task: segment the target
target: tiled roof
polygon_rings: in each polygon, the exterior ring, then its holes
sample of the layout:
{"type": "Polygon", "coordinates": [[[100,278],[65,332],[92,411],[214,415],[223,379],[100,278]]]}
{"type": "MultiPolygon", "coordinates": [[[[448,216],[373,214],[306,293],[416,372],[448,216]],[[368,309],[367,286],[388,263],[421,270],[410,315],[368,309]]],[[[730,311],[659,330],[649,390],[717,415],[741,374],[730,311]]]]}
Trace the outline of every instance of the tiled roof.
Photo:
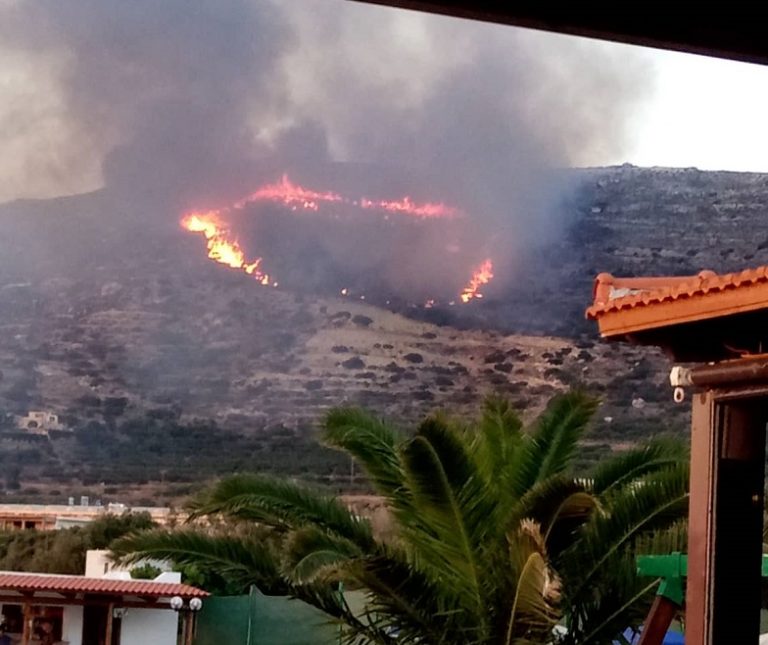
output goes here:
{"type": "Polygon", "coordinates": [[[79,576],[0,572],[0,590],[11,590],[21,592],[31,592],[80,593],[114,595],[165,597],[179,596],[185,599],[196,597],[205,597],[209,595],[207,592],[185,584],[173,583],[165,583],[143,580],[125,580],[102,578],[90,578],[79,576]]]}
{"type": "Polygon", "coordinates": [[[756,310],[768,307],[768,265],[735,273],[717,274],[711,271],[703,271],[694,276],[635,278],[618,278],[606,273],[597,276],[593,294],[593,305],[586,310],[587,318],[597,320],[604,336],[630,332],[756,310]]]}

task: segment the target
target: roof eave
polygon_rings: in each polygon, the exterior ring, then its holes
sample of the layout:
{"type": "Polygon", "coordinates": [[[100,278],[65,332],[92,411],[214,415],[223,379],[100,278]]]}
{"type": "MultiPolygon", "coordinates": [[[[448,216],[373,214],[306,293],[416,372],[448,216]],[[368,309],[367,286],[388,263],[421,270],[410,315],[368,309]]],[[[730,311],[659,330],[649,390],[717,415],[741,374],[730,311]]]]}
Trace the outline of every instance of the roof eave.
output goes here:
{"type": "Polygon", "coordinates": [[[633,297],[611,301],[609,311],[604,307],[591,307],[587,312],[587,318],[597,321],[601,336],[605,338],[624,336],[634,333],[760,310],[768,307],[768,282],[758,282],[723,290],[649,303],[639,302],[633,297]]]}

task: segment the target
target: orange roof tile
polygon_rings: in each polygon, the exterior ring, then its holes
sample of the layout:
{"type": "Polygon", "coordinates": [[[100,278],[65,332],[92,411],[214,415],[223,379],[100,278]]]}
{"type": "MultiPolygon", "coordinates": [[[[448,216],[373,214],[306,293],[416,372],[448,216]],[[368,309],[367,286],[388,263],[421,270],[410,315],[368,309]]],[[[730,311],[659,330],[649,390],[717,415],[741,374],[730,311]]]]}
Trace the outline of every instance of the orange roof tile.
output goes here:
{"type": "Polygon", "coordinates": [[[0,572],[0,590],[11,590],[21,592],[85,593],[94,594],[163,597],[180,596],[185,599],[196,597],[207,597],[208,593],[190,585],[175,583],[166,583],[143,580],[125,580],[102,578],[89,578],[81,576],[4,572],[0,572]]]}
{"type": "Polygon", "coordinates": [[[586,312],[587,318],[598,321],[602,336],[617,335],[750,311],[768,307],[768,265],[735,273],[717,274],[711,271],[703,271],[694,276],[635,278],[618,278],[606,273],[597,276],[593,293],[594,303],[586,312]]]}

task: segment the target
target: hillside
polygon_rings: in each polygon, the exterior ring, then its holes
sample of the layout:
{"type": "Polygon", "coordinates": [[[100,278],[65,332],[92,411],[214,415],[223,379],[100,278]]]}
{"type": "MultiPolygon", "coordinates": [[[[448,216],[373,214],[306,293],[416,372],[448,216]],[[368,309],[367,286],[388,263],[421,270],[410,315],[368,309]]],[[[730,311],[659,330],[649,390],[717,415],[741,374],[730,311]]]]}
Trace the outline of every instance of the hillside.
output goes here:
{"type": "Polygon", "coordinates": [[[488,290],[487,299],[464,306],[426,309],[400,302],[384,308],[334,295],[258,287],[249,277],[213,264],[200,255],[199,241],[180,233],[174,221],[158,225],[105,192],[41,202],[27,201],[0,206],[0,413],[0,482],[13,496],[46,499],[82,493],[107,499],[172,499],[189,491],[194,482],[236,469],[257,468],[313,478],[336,487],[359,488],[346,463],[316,445],[312,432],[329,405],[358,403],[407,425],[434,408],[447,409],[458,415],[473,415],[480,397],[493,392],[509,397],[530,416],[555,392],[577,383],[602,396],[604,401],[583,461],[655,431],[686,431],[686,406],[674,406],[666,380],[669,364],[655,352],[598,342],[593,326],[582,320],[595,274],[695,273],[703,268],[726,270],[768,262],[768,221],[761,215],[768,201],[768,175],[624,167],[573,171],[579,187],[563,208],[563,235],[524,259],[518,279],[488,290]],[[64,429],[36,435],[19,431],[11,415],[25,415],[30,409],[58,413],[64,429]]]}

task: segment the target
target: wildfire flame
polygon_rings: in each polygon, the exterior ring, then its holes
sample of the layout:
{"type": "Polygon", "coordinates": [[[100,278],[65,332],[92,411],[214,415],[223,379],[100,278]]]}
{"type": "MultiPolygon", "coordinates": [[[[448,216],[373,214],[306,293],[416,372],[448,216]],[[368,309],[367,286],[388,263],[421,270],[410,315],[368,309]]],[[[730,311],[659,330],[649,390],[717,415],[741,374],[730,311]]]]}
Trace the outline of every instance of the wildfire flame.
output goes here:
{"type": "Polygon", "coordinates": [[[230,231],[220,217],[220,211],[212,210],[205,212],[192,212],[184,216],[181,221],[182,227],[191,232],[201,233],[205,236],[209,259],[235,269],[241,269],[247,274],[252,276],[263,285],[270,285],[270,277],[259,270],[262,259],[258,258],[249,264],[246,260],[244,253],[237,240],[230,237],[230,231]]]}
{"type": "Polygon", "coordinates": [[[484,295],[478,290],[484,285],[488,284],[494,276],[493,271],[493,265],[491,259],[486,259],[473,274],[471,280],[463,290],[460,296],[461,301],[466,304],[473,299],[480,299],[484,295]]]}
{"type": "Polygon", "coordinates": [[[417,204],[411,201],[410,197],[405,197],[401,200],[393,201],[374,201],[364,198],[360,199],[359,206],[364,209],[373,209],[405,214],[416,217],[425,218],[438,218],[451,217],[457,214],[457,210],[440,203],[433,203],[429,202],[422,204],[417,204]]]}
{"type": "MultiPolygon", "coordinates": [[[[433,218],[446,218],[461,215],[456,209],[439,202],[416,203],[406,196],[399,200],[373,200],[363,197],[356,201],[333,192],[322,192],[309,189],[294,183],[284,174],[278,182],[264,185],[254,192],[234,203],[232,207],[205,211],[191,211],[183,216],[180,223],[183,228],[191,232],[201,234],[205,237],[209,259],[252,276],[262,285],[277,286],[277,282],[273,282],[268,274],[261,270],[262,258],[258,257],[251,261],[247,261],[245,253],[223,218],[231,209],[242,209],[251,203],[266,201],[281,203],[293,210],[318,211],[323,203],[335,203],[351,205],[366,210],[400,214],[422,219],[433,218]]],[[[479,289],[493,278],[493,266],[490,259],[486,259],[473,274],[470,281],[460,294],[460,298],[463,303],[484,297],[479,289]]],[[[429,308],[436,305],[436,301],[431,299],[424,305],[429,308]]],[[[349,295],[346,288],[341,291],[342,295],[349,295]]]]}
{"type": "Polygon", "coordinates": [[[318,211],[322,203],[340,203],[359,207],[366,210],[376,210],[396,213],[419,218],[429,218],[452,217],[458,214],[457,210],[444,204],[436,202],[416,203],[407,196],[399,200],[373,200],[368,198],[352,199],[331,191],[321,192],[306,188],[291,181],[287,174],[283,174],[279,182],[262,186],[256,191],[236,202],[234,208],[241,209],[251,203],[262,201],[270,201],[284,204],[293,210],[318,211]]]}
{"type": "Polygon", "coordinates": [[[293,210],[301,209],[315,211],[319,210],[320,202],[347,202],[339,195],[332,192],[317,192],[292,183],[286,174],[283,174],[279,182],[263,186],[253,193],[235,203],[234,207],[240,209],[251,203],[259,201],[270,201],[281,202],[293,210]]]}

